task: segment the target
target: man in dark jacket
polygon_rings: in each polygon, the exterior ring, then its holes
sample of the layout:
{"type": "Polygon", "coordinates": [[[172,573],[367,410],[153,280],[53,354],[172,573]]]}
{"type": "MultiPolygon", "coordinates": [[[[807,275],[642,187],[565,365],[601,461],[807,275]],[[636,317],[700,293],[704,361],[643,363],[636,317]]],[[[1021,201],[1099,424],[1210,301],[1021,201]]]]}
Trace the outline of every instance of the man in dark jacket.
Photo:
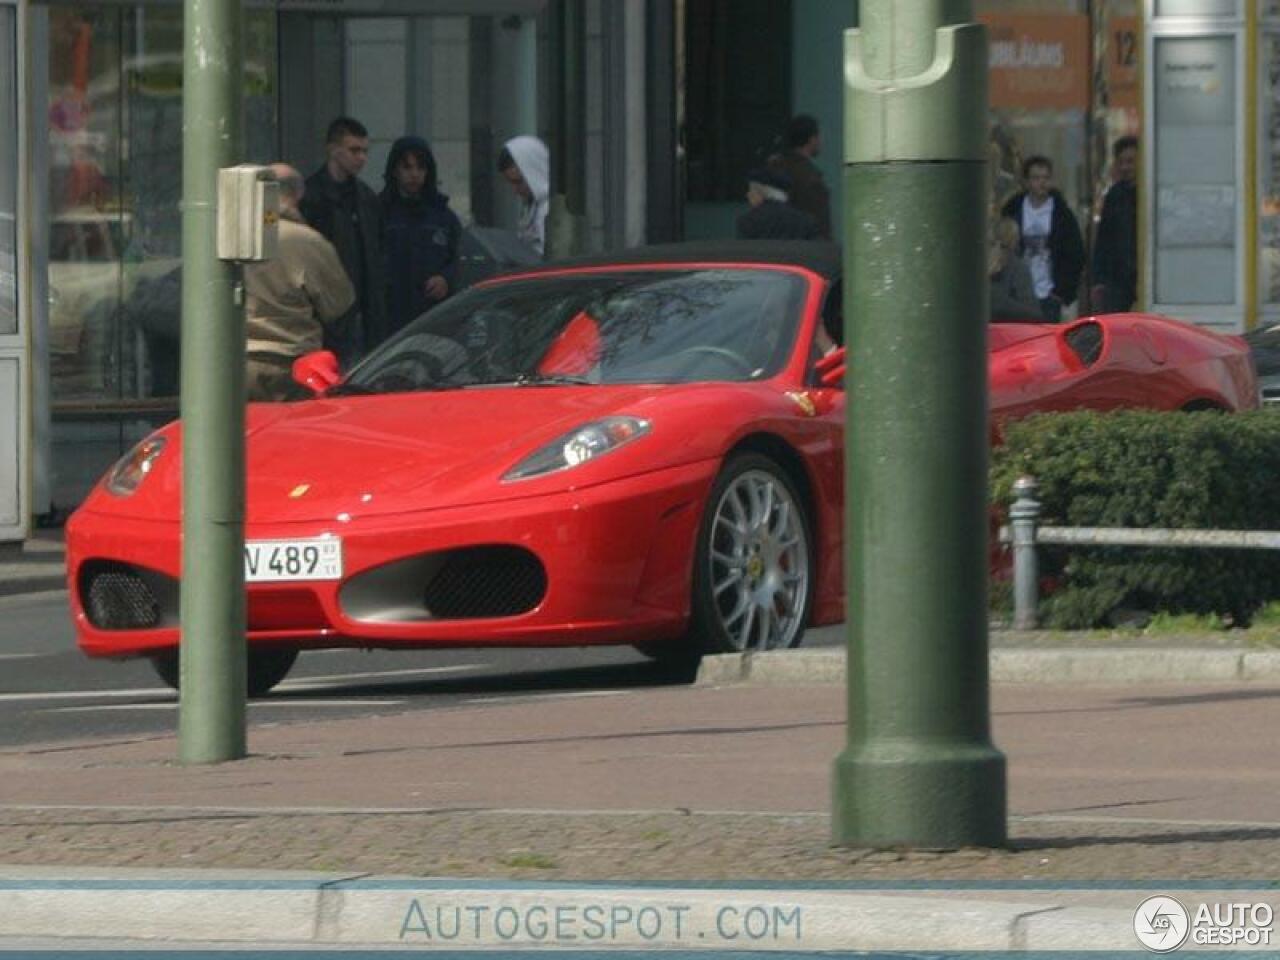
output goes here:
{"type": "Polygon", "coordinates": [[[368,130],[351,117],[339,117],[330,124],[326,139],[326,163],[307,179],[300,210],[307,222],[333,245],[356,293],[356,303],[347,316],[327,337],[326,346],[334,350],[344,368],[356,362],[369,347],[385,339],[388,331],[385,303],[385,269],[382,245],[382,217],[378,196],[358,178],[368,159],[368,130]]]}
{"type": "Polygon", "coordinates": [[[789,205],[787,190],[789,183],[780,173],[764,168],[759,168],[748,174],[748,188],[746,196],[751,209],[739,217],[736,224],[737,239],[782,239],[811,240],[820,239],[819,227],[812,216],[789,205]]]}
{"type": "Polygon", "coordinates": [[[1137,277],[1137,201],[1138,137],[1126,136],[1116,140],[1113,146],[1113,173],[1115,181],[1105,194],[1097,232],[1092,264],[1094,309],[1104,313],[1129,311],[1136,299],[1137,277]]]}
{"type": "Polygon", "coordinates": [[[1020,254],[1028,263],[1045,322],[1059,322],[1064,308],[1075,303],[1084,261],[1084,246],[1078,222],[1061,193],[1052,187],[1052,162],[1046,157],[1037,155],[1027,159],[1022,167],[1026,189],[1010,198],[1002,209],[1002,215],[1013,219],[1021,231],[1020,254]]]}
{"type": "Polygon", "coordinates": [[[387,274],[387,301],[389,334],[393,334],[449,295],[457,286],[456,268],[458,246],[462,230],[460,221],[448,205],[448,198],[439,191],[436,160],[426,141],[417,136],[405,136],[394,142],[388,157],[384,175],[384,188],[380,196],[383,211],[387,274]]]}
{"type": "Polygon", "coordinates": [[[821,172],[812,159],[819,154],[821,143],[819,129],[816,118],[801,113],[790,121],[786,135],[787,149],[769,159],[769,167],[786,178],[790,184],[788,195],[792,206],[810,215],[815,220],[821,239],[832,238],[829,192],[821,172]]]}

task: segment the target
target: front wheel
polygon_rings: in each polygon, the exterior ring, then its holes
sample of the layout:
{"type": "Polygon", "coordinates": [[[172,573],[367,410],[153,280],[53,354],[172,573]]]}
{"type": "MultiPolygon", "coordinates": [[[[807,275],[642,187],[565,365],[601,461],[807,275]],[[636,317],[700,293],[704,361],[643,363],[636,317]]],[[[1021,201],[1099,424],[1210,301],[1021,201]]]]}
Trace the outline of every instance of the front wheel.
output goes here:
{"type": "MultiPolygon", "coordinates": [[[[264,696],[287,676],[300,652],[295,648],[251,648],[247,650],[246,680],[247,696],[253,698],[264,696]]],[[[179,647],[151,656],[152,666],[161,681],[175,690],[180,690],[179,647]]]]}
{"type": "Polygon", "coordinates": [[[791,478],[775,461],[758,453],[734,455],[724,466],[712,489],[698,534],[692,590],[692,632],[702,654],[785,648],[799,645],[809,617],[813,592],[814,549],[808,514],[791,478]]]}

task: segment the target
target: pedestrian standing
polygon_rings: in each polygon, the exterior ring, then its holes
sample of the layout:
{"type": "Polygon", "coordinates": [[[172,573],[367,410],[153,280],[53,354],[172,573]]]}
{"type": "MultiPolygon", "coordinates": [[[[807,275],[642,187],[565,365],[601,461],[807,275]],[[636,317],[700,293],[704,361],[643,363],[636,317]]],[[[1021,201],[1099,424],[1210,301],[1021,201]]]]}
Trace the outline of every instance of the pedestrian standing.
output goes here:
{"type": "Polygon", "coordinates": [[[349,117],[338,117],[330,124],[326,138],[326,160],[324,165],[307,179],[300,210],[306,221],[333,245],[356,294],[356,302],[349,314],[328,334],[326,340],[344,366],[350,366],[366,352],[368,346],[386,339],[385,285],[381,207],[377,194],[358,178],[368,160],[368,130],[358,121],[349,117]]]}
{"type": "Polygon", "coordinates": [[[301,174],[291,166],[276,163],[271,168],[279,185],[280,207],[277,252],[273,259],[246,265],[244,272],[246,299],[246,388],[249,401],[285,400],[295,392],[291,371],[293,360],[322,346],[325,326],[334,324],[349,311],[356,296],[331,243],[304,222],[298,208],[305,189],[301,174]]]}
{"type": "Polygon", "coordinates": [[[507,141],[499,155],[497,165],[498,169],[516,194],[522,205],[517,231],[518,236],[541,255],[545,255],[545,225],[549,208],[549,152],[542,140],[534,136],[518,136],[507,141]]]}
{"type": "Polygon", "coordinates": [[[1036,155],[1024,161],[1023,176],[1026,187],[1007,201],[1001,212],[1018,224],[1021,234],[1020,254],[1028,263],[1043,318],[1046,322],[1059,322],[1065,309],[1075,303],[1084,261],[1084,246],[1078,222],[1060,191],[1052,187],[1053,165],[1047,157],[1036,155]]]}
{"type": "Polygon", "coordinates": [[[819,226],[813,217],[789,204],[787,190],[789,183],[782,174],[763,166],[748,173],[748,186],[746,198],[751,208],[738,218],[736,224],[737,239],[773,239],[820,240],[819,226]]]}
{"type": "Polygon", "coordinates": [[[1034,322],[1040,319],[1041,312],[1027,264],[1018,254],[1020,239],[1018,226],[1011,218],[999,217],[993,222],[989,258],[990,312],[992,321],[1011,321],[1034,322]]]}
{"type": "Polygon", "coordinates": [[[805,113],[791,119],[786,134],[787,149],[769,159],[768,166],[789,181],[788,202],[794,207],[808,214],[816,222],[819,238],[831,239],[830,195],[820,170],[814,162],[821,149],[821,139],[819,127],[815,118],[805,113]]]}
{"type": "Polygon", "coordinates": [[[1125,136],[1116,140],[1113,146],[1113,176],[1115,181],[1105,194],[1096,235],[1092,264],[1093,282],[1092,297],[1094,309],[1103,313],[1130,311],[1137,297],[1137,181],[1139,141],[1136,136],[1125,136]]]}
{"type": "Polygon", "coordinates": [[[438,174],[436,160],[427,142],[418,136],[405,136],[395,141],[388,156],[381,195],[386,259],[388,331],[391,336],[445,298],[456,288],[457,252],[462,229],[459,219],[448,205],[448,199],[438,188],[438,174]]]}

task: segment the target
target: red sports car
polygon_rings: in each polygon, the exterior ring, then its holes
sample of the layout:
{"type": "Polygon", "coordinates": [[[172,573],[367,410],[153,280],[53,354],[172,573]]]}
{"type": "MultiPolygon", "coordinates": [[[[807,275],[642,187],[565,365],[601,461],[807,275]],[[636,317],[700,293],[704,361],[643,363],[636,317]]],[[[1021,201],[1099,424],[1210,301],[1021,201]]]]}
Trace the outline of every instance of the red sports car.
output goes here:
{"type": "MultiPolygon", "coordinates": [[[[300,359],[294,372],[318,394],[301,402],[252,405],[248,413],[246,554],[250,688],[259,694],[281,680],[302,648],[630,644],[658,657],[795,645],[808,625],[839,621],[843,614],[843,392],[839,384],[841,319],[838,249],[823,245],[759,243],[651,248],[608,259],[540,268],[490,281],[432,309],[338,381],[329,354],[300,359]]],[[[995,416],[1069,407],[1243,408],[1258,402],[1249,357],[1241,341],[1154,316],[1118,315],[1061,325],[1007,324],[990,326],[992,397],[995,416]]],[[[68,577],[79,644],[90,656],[152,657],[163,680],[177,683],[181,423],[172,423],[145,440],[108,472],[67,526],[68,577]]]]}

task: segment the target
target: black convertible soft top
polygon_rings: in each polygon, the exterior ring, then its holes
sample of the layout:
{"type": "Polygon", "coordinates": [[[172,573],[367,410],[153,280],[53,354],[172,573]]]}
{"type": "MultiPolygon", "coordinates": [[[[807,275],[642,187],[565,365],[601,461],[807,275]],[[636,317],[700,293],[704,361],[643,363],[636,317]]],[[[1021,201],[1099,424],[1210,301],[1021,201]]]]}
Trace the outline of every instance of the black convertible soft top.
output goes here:
{"type": "Polygon", "coordinates": [[[827,242],[751,240],[714,241],[649,245],[611,253],[559,260],[531,268],[518,268],[518,273],[538,273],[581,267],[599,267],[665,263],[759,263],[804,267],[829,280],[837,278],[841,271],[841,248],[836,244],[827,242]]]}

